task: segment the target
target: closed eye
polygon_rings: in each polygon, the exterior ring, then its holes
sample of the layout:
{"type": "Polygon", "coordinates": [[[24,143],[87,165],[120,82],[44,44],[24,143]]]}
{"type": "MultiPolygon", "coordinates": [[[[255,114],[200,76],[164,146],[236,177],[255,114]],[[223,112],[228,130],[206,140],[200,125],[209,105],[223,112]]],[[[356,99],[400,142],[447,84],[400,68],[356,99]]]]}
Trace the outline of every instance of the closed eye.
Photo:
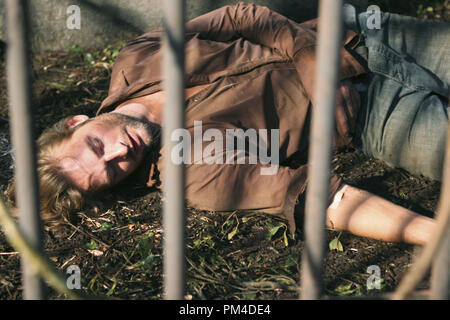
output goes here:
{"type": "Polygon", "coordinates": [[[89,148],[99,157],[103,156],[104,154],[104,145],[100,138],[94,137],[89,136],[87,137],[86,138],[86,142],[89,148]]]}

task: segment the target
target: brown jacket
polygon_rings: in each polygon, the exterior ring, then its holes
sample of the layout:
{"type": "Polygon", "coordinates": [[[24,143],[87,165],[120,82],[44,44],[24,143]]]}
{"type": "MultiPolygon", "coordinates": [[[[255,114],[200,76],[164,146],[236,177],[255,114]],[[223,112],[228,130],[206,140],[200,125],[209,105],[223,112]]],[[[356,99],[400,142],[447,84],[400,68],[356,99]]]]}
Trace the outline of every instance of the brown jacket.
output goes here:
{"type": "MultiPolygon", "coordinates": [[[[281,164],[295,153],[307,153],[310,109],[314,104],[313,91],[317,29],[317,20],[298,24],[267,8],[254,5],[240,3],[233,6],[224,7],[189,21],[186,25],[186,87],[207,84],[211,85],[186,100],[186,127],[194,138],[193,129],[194,121],[202,121],[203,131],[214,127],[224,133],[226,129],[279,129],[279,160],[281,164]]],[[[299,195],[304,192],[306,185],[306,163],[297,169],[281,166],[275,175],[261,175],[260,168],[268,165],[250,164],[244,164],[186,164],[186,196],[188,204],[199,209],[222,211],[244,210],[265,212],[285,217],[289,223],[290,230],[295,231],[294,207],[299,195]]],[[[161,58],[161,31],[156,31],[145,34],[130,42],[119,54],[113,69],[108,97],[103,102],[97,114],[110,111],[126,100],[162,91],[161,58]]],[[[367,72],[353,57],[351,51],[358,42],[357,34],[347,30],[343,45],[340,79],[346,79],[367,72]]],[[[330,198],[334,195],[341,181],[333,176],[330,191],[330,198]]],[[[166,152],[163,147],[160,153],[164,156],[166,152]]],[[[157,169],[162,170],[160,160],[157,169]]]]}

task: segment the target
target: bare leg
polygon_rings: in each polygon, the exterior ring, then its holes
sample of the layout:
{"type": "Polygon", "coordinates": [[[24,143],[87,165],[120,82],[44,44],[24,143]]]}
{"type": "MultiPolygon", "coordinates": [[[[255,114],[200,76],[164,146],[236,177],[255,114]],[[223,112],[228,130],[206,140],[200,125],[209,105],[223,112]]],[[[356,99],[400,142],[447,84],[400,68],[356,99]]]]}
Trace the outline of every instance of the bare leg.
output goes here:
{"type": "Polygon", "coordinates": [[[334,201],[327,210],[327,227],[333,230],[337,230],[348,231],[356,235],[391,242],[403,242],[422,245],[428,241],[435,227],[435,220],[418,214],[395,204],[389,201],[365,191],[346,185],[337,194],[334,201]]]}

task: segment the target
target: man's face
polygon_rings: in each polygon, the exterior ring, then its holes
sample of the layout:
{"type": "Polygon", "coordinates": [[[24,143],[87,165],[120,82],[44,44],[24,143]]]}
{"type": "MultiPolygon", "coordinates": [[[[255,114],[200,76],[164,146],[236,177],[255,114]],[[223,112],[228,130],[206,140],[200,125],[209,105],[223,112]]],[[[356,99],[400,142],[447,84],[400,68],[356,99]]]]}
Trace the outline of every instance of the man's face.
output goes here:
{"type": "Polygon", "coordinates": [[[56,151],[61,165],[71,182],[79,189],[85,192],[103,190],[120,182],[135,170],[139,165],[152,140],[150,125],[136,118],[116,113],[108,113],[97,117],[77,128],[69,139],[62,144],[56,151]]]}

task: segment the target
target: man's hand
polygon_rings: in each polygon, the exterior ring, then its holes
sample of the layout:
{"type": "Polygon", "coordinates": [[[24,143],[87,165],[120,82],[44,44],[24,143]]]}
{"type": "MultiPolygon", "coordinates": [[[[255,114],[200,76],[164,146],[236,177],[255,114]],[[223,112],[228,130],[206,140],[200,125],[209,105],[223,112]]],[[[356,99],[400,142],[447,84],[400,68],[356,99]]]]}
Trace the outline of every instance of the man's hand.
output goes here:
{"type": "Polygon", "coordinates": [[[361,104],[360,96],[353,84],[351,80],[347,79],[342,81],[338,90],[336,100],[336,128],[339,135],[338,142],[339,146],[342,143],[347,144],[351,142],[355,129],[356,124],[356,120],[360,110],[361,104]]]}

